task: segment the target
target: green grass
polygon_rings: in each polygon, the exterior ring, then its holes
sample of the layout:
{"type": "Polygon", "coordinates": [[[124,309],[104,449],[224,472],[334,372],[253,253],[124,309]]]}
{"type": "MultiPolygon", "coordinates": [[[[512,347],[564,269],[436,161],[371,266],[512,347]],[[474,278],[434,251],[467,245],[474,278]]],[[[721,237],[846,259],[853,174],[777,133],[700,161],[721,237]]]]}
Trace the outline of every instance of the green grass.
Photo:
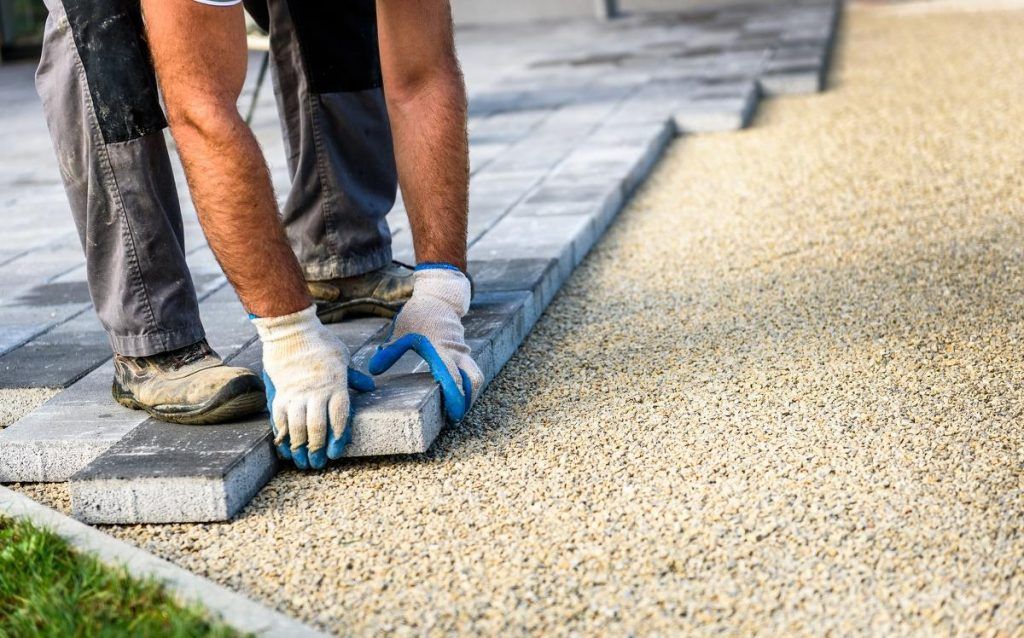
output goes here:
{"type": "Polygon", "coordinates": [[[165,636],[182,637],[203,636],[226,637],[239,635],[225,625],[209,622],[200,609],[179,606],[156,582],[136,580],[128,576],[124,569],[106,566],[93,557],[76,552],[58,536],[24,521],[0,517],[0,638],[22,638],[38,636],[68,637],[165,636]]]}

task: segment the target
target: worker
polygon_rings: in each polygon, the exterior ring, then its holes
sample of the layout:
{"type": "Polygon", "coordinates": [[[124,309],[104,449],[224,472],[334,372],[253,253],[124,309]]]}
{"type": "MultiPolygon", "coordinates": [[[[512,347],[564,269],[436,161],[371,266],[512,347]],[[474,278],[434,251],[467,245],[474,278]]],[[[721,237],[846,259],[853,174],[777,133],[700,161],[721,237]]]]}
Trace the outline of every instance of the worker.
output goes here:
{"type": "Polygon", "coordinates": [[[50,13],[37,80],[62,174],[86,255],[90,292],[115,352],[114,394],[118,401],[163,419],[186,423],[211,423],[239,417],[269,406],[279,453],[301,468],[319,468],[341,455],[350,436],[349,382],[358,391],[372,388],[372,380],[349,369],[350,352],[320,321],[336,321],[356,310],[395,315],[389,339],[370,361],[369,371],[381,374],[410,349],[424,358],[441,386],[446,415],[457,421],[467,411],[484,380],[466,345],[461,320],[468,309],[472,289],[465,273],[468,176],[465,90],[455,53],[449,3],[445,0],[355,0],[339,5],[308,0],[268,0],[276,88],[293,184],[282,211],[278,210],[264,156],[237,109],[247,61],[244,15],[238,0],[142,0],[95,0],[46,0],[50,13]],[[207,345],[184,255],[182,223],[162,131],[168,121],[184,165],[190,193],[211,249],[251,317],[262,342],[264,383],[247,369],[226,366],[207,345]],[[394,201],[396,181],[402,184],[418,263],[411,275],[391,263],[390,238],[384,217],[394,201]],[[158,101],[157,82],[163,95],[167,119],[158,101]]]}

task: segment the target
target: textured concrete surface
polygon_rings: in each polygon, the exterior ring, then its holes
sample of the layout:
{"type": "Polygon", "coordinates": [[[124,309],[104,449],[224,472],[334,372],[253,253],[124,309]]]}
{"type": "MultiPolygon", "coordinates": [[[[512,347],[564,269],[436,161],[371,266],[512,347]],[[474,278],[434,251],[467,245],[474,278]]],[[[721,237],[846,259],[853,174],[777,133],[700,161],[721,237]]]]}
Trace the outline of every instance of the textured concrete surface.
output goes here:
{"type": "MultiPolygon", "coordinates": [[[[1019,80],[1024,56],[1024,12],[897,17],[882,9],[856,8],[851,14],[839,74],[829,94],[772,101],[749,132],[678,141],[642,193],[574,275],[467,421],[444,434],[432,452],[415,460],[352,462],[315,477],[284,471],[229,525],[130,527],[111,532],[338,633],[639,634],[719,633],[909,635],[1018,635],[1024,632],[1024,519],[1022,323],[1024,312],[1024,134],[1019,80]],[[286,542],[297,531],[305,540],[299,547],[286,542]],[[935,55],[937,42],[958,54],[935,55]]],[[[34,494],[61,502],[60,489],[34,494]]]]}

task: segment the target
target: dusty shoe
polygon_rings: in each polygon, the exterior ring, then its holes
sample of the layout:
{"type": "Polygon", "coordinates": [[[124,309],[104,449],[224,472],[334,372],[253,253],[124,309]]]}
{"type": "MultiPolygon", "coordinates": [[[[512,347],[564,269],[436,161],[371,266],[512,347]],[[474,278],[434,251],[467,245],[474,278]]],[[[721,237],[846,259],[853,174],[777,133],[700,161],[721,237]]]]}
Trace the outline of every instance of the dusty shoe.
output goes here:
{"type": "Polygon", "coordinates": [[[112,390],[113,398],[124,407],[144,410],[155,418],[182,424],[210,424],[230,421],[265,410],[266,402],[263,384],[257,375],[245,368],[227,366],[204,340],[177,350],[144,357],[129,357],[115,354],[115,372],[112,390]]]}
{"type": "Polygon", "coordinates": [[[393,317],[411,296],[413,288],[412,268],[398,262],[393,262],[380,269],[361,275],[351,277],[307,282],[308,289],[317,306],[317,315],[323,323],[335,323],[351,316],[378,316],[388,318],[393,317]]]}

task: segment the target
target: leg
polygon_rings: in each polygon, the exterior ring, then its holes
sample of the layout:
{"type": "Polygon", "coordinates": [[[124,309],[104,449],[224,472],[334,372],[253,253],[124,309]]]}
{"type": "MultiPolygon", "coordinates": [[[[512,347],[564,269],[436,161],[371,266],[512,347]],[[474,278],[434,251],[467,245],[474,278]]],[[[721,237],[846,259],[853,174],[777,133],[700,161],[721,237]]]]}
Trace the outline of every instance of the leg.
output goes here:
{"type": "Polygon", "coordinates": [[[387,105],[393,132],[399,177],[412,229],[417,262],[437,262],[451,264],[464,271],[466,264],[469,171],[468,166],[467,101],[464,83],[455,52],[450,6],[447,0],[377,0],[382,66],[387,105]]]}
{"type": "Polygon", "coordinates": [[[108,333],[114,351],[122,355],[142,356],[173,350],[196,342],[204,338],[194,290],[184,257],[182,222],[173,178],[162,131],[165,123],[143,37],[138,3],[127,0],[46,0],[49,11],[42,55],[36,81],[70,203],[86,257],[90,291],[100,319],[108,333]]]}
{"type": "MultiPolygon", "coordinates": [[[[390,234],[385,217],[394,203],[397,183],[390,129],[381,86],[380,65],[377,48],[374,0],[354,0],[345,3],[319,2],[311,0],[269,0],[270,34],[275,87],[293,184],[282,211],[288,237],[308,280],[324,280],[358,275],[384,267],[391,261],[390,234]]],[[[252,0],[249,4],[260,4],[267,10],[267,0],[252,0]]]]}

